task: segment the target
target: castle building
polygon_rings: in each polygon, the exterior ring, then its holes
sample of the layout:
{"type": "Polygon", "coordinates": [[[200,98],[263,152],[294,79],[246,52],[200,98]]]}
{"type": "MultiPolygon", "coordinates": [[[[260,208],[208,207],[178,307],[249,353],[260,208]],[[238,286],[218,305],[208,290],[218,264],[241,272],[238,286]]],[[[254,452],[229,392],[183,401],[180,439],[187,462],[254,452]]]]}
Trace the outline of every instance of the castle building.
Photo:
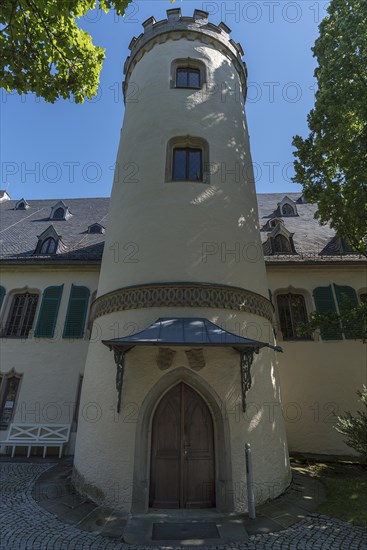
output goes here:
{"type": "Polygon", "coordinates": [[[349,451],[333,427],[334,414],[355,408],[355,392],[366,380],[366,353],[362,343],[331,332],[300,340],[296,326],[306,321],[311,311],[337,311],[344,299],[354,304],[367,299],[366,262],[347,247],[328,226],[321,227],[314,218],[315,205],[307,204],[299,193],[256,195],[245,111],[247,73],[241,46],[230,38],[230,29],[222,22],[218,27],[209,22],[207,13],[196,9],[193,17],[182,17],[180,9],[171,9],[165,21],[146,20],[143,34],[132,40],[125,66],[125,111],[111,199],[11,200],[6,195],[1,203],[2,239],[1,321],[2,327],[1,432],[5,437],[11,422],[68,422],[73,424],[68,452],[74,455],[74,481],[79,491],[98,502],[128,512],[146,512],[151,508],[214,508],[225,513],[246,511],[246,481],[245,444],[250,442],[254,459],[255,499],[259,503],[281,494],[290,483],[288,450],[345,454],[349,451]]]}

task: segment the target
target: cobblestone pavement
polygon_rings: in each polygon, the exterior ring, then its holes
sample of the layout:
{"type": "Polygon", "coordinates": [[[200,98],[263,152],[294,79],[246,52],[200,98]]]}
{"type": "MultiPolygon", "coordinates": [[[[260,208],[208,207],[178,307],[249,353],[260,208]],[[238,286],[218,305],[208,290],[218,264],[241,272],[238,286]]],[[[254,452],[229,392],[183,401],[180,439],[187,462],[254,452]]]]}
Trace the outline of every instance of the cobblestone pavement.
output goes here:
{"type": "MultiPolygon", "coordinates": [[[[31,496],[32,486],[35,479],[53,465],[51,464],[1,463],[0,468],[1,483],[0,496],[0,548],[6,550],[106,550],[137,550],[137,547],[117,542],[107,538],[80,530],[74,526],[64,524],[49,512],[39,507],[31,496]]],[[[271,534],[252,536],[247,544],[232,544],[223,546],[217,545],[215,549],[264,550],[297,550],[327,550],[367,550],[367,530],[360,527],[355,527],[333,518],[313,514],[286,530],[271,534]]]]}

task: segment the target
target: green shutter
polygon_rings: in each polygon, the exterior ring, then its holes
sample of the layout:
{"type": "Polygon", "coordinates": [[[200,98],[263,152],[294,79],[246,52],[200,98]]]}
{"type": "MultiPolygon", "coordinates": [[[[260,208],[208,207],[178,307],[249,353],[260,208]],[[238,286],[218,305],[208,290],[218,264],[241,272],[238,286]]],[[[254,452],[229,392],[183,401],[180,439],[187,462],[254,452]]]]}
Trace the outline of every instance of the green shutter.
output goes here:
{"type": "Polygon", "coordinates": [[[0,286],[0,308],[1,308],[6,292],[5,288],[2,286],[0,286]]]}
{"type": "MultiPolygon", "coordinates": [[[[319,287],[315,288],[313,292],[313,296],[317,312],[323,314],[333,312],[337,312],[331,285],[325,287],[319,287]]],[[[323,340],[338,340],[342,339],[342,335],[335,332],[331,330],[321,330],[321,336],[323,340]]]]}
{"type": "Polygon", "coordinates": [[[269,294],[269,299],[272,304],[272,292],[269,288],[268,290],[269,294]]]}
{"type": "Polygon", "coordinates": [[[82,338],[84,334],[84,327],[87,314],[90,292],[88,288],[81,286],[72,285],[69,301],[67,314],[63,334],[63,338],[82,338]]]}
{"type": "MultiPolygon", "coordinates": [[[[336,295],[339,308],[339,311],[341,311],[346,307],[354,307],[358,305],[358,300],[356,292],[352,287],[348,286],[342,286],[334,284],[335,293],[336,295]]],[[[351,339],[358,338],[358,334],[353,336],[353,334],[348,333],[344,335],[346,339],[351,339]]],[[[353,326],[349,327],[354,333],[353,326]]],[[[346,329],[348,325],[344,325],[346,329]]]]}
{"type": "Polygon", "coordinates": [[[54,335],[63,289],[63,285],[59,286],[55,286],[49,287],[44,290],[41,306],[35,331],[35,337],[41,337],[52,338],[54,335]]]}

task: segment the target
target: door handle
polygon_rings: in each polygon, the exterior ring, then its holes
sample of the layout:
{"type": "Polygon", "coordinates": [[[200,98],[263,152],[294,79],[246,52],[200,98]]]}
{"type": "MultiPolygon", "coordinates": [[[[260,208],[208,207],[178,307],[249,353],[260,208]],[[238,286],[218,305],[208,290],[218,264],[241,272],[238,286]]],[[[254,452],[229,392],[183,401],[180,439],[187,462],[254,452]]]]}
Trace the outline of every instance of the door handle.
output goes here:
{"type": "Polygon", "coordinates": [[[186,445],[185,443],[184,448],[184,455],[187,456],[188,452],[188,448],[192,447],[190,446],[192,445],[186,445]]]}

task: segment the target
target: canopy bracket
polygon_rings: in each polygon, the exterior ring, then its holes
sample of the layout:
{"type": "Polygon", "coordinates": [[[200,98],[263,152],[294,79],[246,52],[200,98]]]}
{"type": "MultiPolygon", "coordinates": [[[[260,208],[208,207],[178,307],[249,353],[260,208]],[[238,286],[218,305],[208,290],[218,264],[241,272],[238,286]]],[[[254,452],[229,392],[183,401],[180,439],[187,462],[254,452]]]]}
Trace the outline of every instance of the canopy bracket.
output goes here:
{"type": "Polygon", "coordinates": [[[125,357],[126,351],[116,347],[113,348],[114,354],[114,358],[116,365],[117,370],[116,371],[116,379],[117,401],[117,413],[120,413],[121,407],[121,399],[123,384],[124,373],[125,367],[125,357]]]}
{"type": "Polygon", "coordinates": [[[240,352],[241,381],[242,399],[242,406],[243,412],[246,412],[246,396],[252,385],[251,368],[253,362],[254,354],[259,350],[249,349],[240,352]]]}

